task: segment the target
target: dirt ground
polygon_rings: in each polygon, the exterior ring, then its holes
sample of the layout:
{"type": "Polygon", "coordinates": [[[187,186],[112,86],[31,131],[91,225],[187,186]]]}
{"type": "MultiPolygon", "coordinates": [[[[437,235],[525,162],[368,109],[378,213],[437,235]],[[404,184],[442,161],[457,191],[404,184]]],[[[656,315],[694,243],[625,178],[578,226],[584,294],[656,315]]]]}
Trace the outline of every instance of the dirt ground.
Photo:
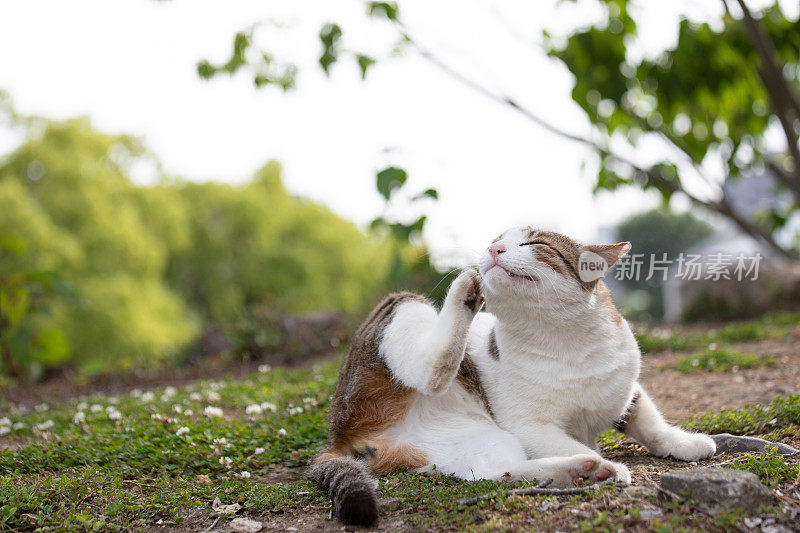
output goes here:
{"type": "Polygon", "coordinates": [[[776,397],[800,394],[800,338],[791,337],[781,340],[770,339],[761,341],[739,343],[732,346],[737,350],[764,356],[775,356],[778,360],[776,365],[750,369],[743,369],[720,373],[699,372],[691,374],[682,373],[675,370],[660,368],[671,363],[687,353],[662,352],[643,355],[640,381],[656,402],[668,420],[678,422],[694,414],[713,410],[741,408],[748,404],[766,404],[776,397]]]}

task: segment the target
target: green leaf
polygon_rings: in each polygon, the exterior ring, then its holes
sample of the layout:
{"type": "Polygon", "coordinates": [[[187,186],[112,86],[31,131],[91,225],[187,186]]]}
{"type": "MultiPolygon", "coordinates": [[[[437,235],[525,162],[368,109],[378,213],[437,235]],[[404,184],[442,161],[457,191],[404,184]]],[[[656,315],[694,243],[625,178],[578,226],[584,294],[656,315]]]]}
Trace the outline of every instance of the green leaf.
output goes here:
{"type": "Polygon", "coordinates": [[[342,36],[342,30],[336,23],[326,23],[319,32],[319,37],[323,45],[323,52],[319,58],[319,62],[326,74],[329,74],[330,66],[338,60],[338,43],[342,36]]]}
{"type": "Polygon", "coordinates": [[[376,180],[376,185],[379,193],[388,201],[390,198],[394,190],[403,186],[407,179],[407,172],[403,169],[391,166],[377,173],[376,180]]]}
{"type": "Polygon", "coordinates": [[[433,188],[430,188],[414,196],[411,200],[414,201],[420,200],[426,198],[430,198],[434,200],[439,200],[439,195],[437,190],[433,188]]]}
{"type": "Polygon", "coordinates": [[[361,73],[362,79],[366,79],[367,70],[376,62],[375,59],[363,54],[355,54],[361,73]]]}
{"type": "Polygon", "coordinates": [[[368,2],[368,15],[375,17],[384,17],[389,20],[393,21],[397,20],[399,10],[398,5],[394,2],[368,2]]]}

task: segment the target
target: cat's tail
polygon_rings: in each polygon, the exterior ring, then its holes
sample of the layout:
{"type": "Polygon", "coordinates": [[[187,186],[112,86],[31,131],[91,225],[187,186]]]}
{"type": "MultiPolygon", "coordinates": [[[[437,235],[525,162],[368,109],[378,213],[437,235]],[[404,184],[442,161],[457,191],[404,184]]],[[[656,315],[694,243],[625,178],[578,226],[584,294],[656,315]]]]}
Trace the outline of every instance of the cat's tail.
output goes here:
{"type": "Polygon", "coordinates": [[[379,514],[379,507],[377,493],[377,481],[372,477],[370,469],[363,461],[347,456],[335,456],[331,458],[331,454],[324,454],[314,459],[307,472],[307,477],[318,484],[329,496],[333,502],[335,515],[344,523],[351,525],[372,526],[377,522],[379,514]]]}

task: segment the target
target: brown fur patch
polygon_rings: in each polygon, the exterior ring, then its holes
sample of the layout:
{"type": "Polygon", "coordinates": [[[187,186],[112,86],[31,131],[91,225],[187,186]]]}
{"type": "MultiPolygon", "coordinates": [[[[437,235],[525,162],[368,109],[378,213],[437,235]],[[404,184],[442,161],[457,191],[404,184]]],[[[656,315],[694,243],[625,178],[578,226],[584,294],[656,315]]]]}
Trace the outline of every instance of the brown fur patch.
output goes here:
{"type": "Polygon", "coordinates": [[[496,361],[498,361],[500,357],[499,349],[497,343],[496,336],[494,328],[489,332],[488,345],[488,350],[490,357],[496,361]]]}
{"type": "Polygon", "coordinates": [[[385,441],[382,441],[377,448],[378,452],[376,461],[367,463],[374,472],[394,472],[404,468],[411,470],[423,467],[429,463],[427,455],[422,451],[410,444],[404,444],[393,446],[388,446],[385,441]]]}
{"type": "Polygon", "coordinates": [[[606,284],[602,281],[598,281],[596,289],[597,295],[601,302],[607,309],[615,324],[619,325],[622,323],[623,319],[613,301],[609,290],[606,284]]]}
{"type": "Polygon", "coordinates": [[[329,412],[329,431],[331,448],[320,456],[320,460],[337,456],[348,455],[362,459],[374,469],[382,470],[386,468],[418,468],[427,463],[419,464],[424,454],[412,447],[398,447],[384,441],[380,437],[383,432],[401,421],[406,414],[416,392],[393,379],[389,370],[379,355],[378,350],[384,331],[394,316],[398,306],[403,303],[412,301],[429,303],[423,296],[404,292],[389,295],[378,304],[353,335],[347,355],[341,369],[329,412]]]}
{"type": "Polygon", "coordinates": [[[470,393],[476,396],[480,399],[491,416],[494,417],[487,395],[480,379],[479,373],[469,354],[465,353],[464,357],[461,363],[457,377],[458,382],[470,393]]]}
{"type": "Polygon", "coordinates": [[[584,282],[578,274],[580,253],[585,249],[581,244],[559,233],[529,228],[527,236],[527,242],[535,241],[543,244],[531,246],[535,251],[537,259],[550,266],[562,275],[573,278],[580,283],[584,290],[593,291],[598,281],[584,282]],[[557,265],[560,264],[561,271],[557,265]]]}

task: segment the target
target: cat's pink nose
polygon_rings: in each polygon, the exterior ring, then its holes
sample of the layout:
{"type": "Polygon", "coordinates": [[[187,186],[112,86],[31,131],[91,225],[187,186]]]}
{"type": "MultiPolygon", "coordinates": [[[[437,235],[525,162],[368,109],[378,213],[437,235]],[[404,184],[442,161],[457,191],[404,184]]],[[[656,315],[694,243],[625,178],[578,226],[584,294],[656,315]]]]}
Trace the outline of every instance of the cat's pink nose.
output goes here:
{"type": "Polygon", "coordinates": [[[507,249],[504,245],[500,244],[494,244],[489,247],[489,251],[493,259],[496,261],[499,254],[506,253],[507,249]]]}

